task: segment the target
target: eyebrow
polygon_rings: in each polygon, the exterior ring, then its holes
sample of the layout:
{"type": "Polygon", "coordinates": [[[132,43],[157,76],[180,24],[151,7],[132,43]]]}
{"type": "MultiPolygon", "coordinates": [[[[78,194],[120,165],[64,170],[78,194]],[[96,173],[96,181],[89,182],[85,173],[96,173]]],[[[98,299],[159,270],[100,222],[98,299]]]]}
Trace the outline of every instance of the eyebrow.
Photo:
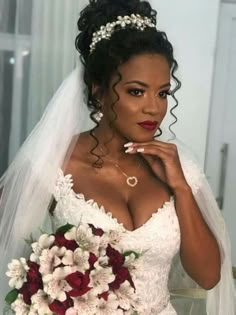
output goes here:
{"type": "MultiPolygon", "coordinates": [[[[126,84],[130,84],[135,83],[140,85],[144,87],[148,87],[150,86],[146,83],[138,80],[131,80],[133,81],[129,81],[125,82],[125,86],[126,84]]],[[[168,83],[166,83],[160,86],[160,88],[168,87],[172,86],[171,85],[169,81],[168,83]]]]}

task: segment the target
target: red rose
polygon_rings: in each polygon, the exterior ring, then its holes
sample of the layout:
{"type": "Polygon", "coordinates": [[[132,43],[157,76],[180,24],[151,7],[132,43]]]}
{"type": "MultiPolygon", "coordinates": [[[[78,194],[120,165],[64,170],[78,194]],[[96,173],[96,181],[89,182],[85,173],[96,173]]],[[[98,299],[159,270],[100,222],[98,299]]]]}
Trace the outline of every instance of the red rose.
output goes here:
{"type": "Polygon", "coordinates": [[[108,299],[109,294],[107,290],[106,292],[104,292],[98,295],[98,296],[101,300],[102,297],[106,302],[108,299]]]}
{"type": "Polygon", "coordinates": [[[119,289],[121,284],[125,282],[127,280],[129,281],[131,286],[134,288],[134,285],[128,269],[126,267],[122,267],[118,272],[115,279],[112,283],[109,284],[109,288],[113,290],[115,290],[119,289]]]}
{"type": "Polygon", "coordinates": [[[59,300],[54,300],[54,302],[50,304],[49,305],[49,309],[53,312],[58,315],[65,315],[67,309],[68,309],[73,306],[73,301],[68,295],[67,298],[64,302],[57,301],[59,300]]]}
{"type": "Polygon", "coordinates": [[[41,281],[34,281],[30,282],[25,282],[22,287],[19,291],[23,296],[23,299],[26,304],[31,305],[31,297],[38,292],[39,289],[43,289],[43,286],[41,281]]]}
{"type": "Polygon", "coordinates": [[[90,270],[92,270],[94,267],[94,265],[98,258],[97,258],[95,254],[91,253],[90,252],[89,260],[88,261],[90,266],[90,270]]]}
{"type": "Polygon", "coordinates": [[[23,299],[26,304],[31,305],[31,298],[39,289],[43,289],[43,286],[42,277],[39,271],[39,265],[34,262],[28,261],[27,260],[27,265],[28,265],[30,269],[29,270],[27,273],[27,282],[24,283],[22,287],[19,291],[23,296],[23,299]]]}
{"type": "Polygon", "coordinates": [[[116,274],[123,265],[124,261],[124,259],[121,253],[115,249],[110,246],[112,245],[108,244],[106,251],[106,253],[109,259],[109,263],[112,267],[113,272],[116,274]]]}
{"type": "Polygon", "coordinates": [[[104,232],[101,228],[96,228],[93,224],[89,224],[90,228],[92,229],[92,233],[97,236],[101,236],[105,233],[104,232]]]}
{"type": "Polygon", "coordinates": [[[72,288],[72,290],[68,292],[69,296],[74,297],[82,296],[83,295],[89,291],[92,288],[88,287],[89,281],[90,283],[89,273],[88,271],[84,274],[80,272],[77,271],[77,272],[71,274],[66,277],[65,279],[72,288]]]}
{"type": "Polygon", "coordinates": [[[52,246],[64,247],[68,250],[75,251],[75,249],[79,247],[75,240],[67,240],[65,237],[63,232],[59,232],[54,235],[55,237],[55,238],[54,242],[52,246]]]}
{"type": "Polygon", "coordinates": [[[27,279],[28,281],[32,281],[41,279],[41,275],[39,271],[39,267],[41,267],[36,263],[29,260],[28,259],[27,264],[29,267],[30,268],[28,272],[27,273],[27,279]]]}
{"type": "Polygon", "coordinates": [[[19,291],[19,293],[23,295],[23,300],[27,305],[31,305],[31,296],[30,292],[28,288],[28,284],[29,283],[25,282],[19,291]]]}

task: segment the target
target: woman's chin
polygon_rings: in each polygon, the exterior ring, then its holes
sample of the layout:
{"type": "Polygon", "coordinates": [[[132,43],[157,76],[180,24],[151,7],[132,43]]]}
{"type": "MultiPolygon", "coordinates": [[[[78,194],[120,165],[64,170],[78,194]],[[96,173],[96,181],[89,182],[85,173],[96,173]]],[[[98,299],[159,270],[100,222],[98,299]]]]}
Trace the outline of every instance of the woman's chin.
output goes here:
{"type": "Polygon", "coordinates": [[[142,143],[149,142],[153,140],[155,135],[155,133],[151,133],[148,135],[137,135],[134,137],[133,137],[131,141],[133,142],[142,143]]]}

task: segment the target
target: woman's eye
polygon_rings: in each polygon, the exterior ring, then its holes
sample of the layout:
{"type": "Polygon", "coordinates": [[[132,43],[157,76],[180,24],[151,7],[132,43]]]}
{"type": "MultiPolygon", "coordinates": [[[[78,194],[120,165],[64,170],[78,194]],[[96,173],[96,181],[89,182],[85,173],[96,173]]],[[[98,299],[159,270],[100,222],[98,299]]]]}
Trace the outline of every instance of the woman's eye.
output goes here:
{"type": "Polygon", "coordinates": [[[128,93],[134,96],[142,96],[144,92],[144,90],[138,89],[131,89],[127,92],[130,92],[128,93]]]}
{"type": "Polygon", "coordinates": [[[163,98],[167,98],[167,95],[168,97],[171,93],[169,89],[168,91],[161,91],[159,94],[160,97],[163,98]]]}

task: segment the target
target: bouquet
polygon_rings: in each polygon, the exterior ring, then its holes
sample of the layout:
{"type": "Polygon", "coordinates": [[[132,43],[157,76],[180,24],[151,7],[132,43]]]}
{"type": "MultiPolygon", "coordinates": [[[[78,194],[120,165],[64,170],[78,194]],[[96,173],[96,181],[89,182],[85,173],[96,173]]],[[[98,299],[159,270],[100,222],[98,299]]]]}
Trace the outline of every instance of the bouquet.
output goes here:
{"type": "Polygon", "coordinates": [[[58,229],[55,234],[42,234],[36,242],[31,243],[32,251],[28,260],[26,258],[14,259],[8,264],[7,276],[10,277],[9,285],[12,289],[7,295],[5,299],[16,315],[55,315],[122,314],[138,314],[137,309],[138,301],[135,291],[134,280],[141,269],[141,254],[131,251],[121,252],[119,245],[123,233],[118,230],[112,230],[105,232],[91,224],[81,224],[77,227],[73,225],[67,224],[58,229]]]}

